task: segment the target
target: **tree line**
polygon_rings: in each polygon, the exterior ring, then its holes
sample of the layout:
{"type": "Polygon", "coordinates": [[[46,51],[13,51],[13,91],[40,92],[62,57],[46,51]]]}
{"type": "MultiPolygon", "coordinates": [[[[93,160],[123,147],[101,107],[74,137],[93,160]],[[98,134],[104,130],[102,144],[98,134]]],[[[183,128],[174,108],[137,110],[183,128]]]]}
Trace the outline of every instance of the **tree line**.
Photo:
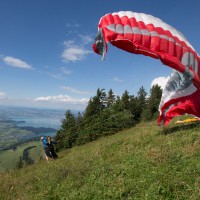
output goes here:
{"type": "Polygon", "coordinates": [[[29,156],[29,150],[36,147],[37,146],[31,146],[29,147],[28,147],[23,150],[23,156],[20,156],[16,164],[16,169],[19,169],[24,167],[24,163],[26,166],[34,164],[34,160],[29,156]]]}
{"type": "Polygon", "coordinates": [[[160,100],[161,100],[162,92],[161,88],[157,84],[151,88],[149,96],[143,87],[140,88],[136,96],[130,95],[127,90],[120,96],[115,95],[111,88],[106,94],[105,89],[98,88],[95,96],[91,97],[85,110],[83,113],[74,114],[71,110],[66,110],[65,117],[62,122],[61,126],[57,132],[55,138],[57,142],[57,150],[65,149],[70,148],[76,145],[80,145],[95,140],[100,137],[107,135],[113,134],[124,129],[130,128],[141,121],[147,121],[154,120],[158,115],[158,108],[160,100]]]}

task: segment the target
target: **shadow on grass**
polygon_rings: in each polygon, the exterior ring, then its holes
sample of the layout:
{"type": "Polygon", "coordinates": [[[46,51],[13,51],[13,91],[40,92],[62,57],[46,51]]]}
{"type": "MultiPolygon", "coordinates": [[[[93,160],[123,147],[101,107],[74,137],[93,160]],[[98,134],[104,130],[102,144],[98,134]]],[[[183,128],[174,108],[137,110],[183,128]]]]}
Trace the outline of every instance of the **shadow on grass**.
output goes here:
{"type": "Polygon", "coordinates": [[[175,133],[175,132],[188,130],[200,128],[200,122],[190,122],[192,123],[184,124],[179,124],[175,125],[172,127],[164,127],[160,132],[160,134],[164,134],[165,135],[175,133]]]}

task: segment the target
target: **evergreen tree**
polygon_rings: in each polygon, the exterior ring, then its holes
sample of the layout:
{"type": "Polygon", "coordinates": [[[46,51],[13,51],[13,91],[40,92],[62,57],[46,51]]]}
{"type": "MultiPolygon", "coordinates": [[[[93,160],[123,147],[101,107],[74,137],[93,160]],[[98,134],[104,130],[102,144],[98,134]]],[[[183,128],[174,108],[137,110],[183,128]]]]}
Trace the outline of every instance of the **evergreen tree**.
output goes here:
{"type": "Polygon", "coordinates": [[[105,93],[104,89],[99,89],[98,87],[96,95],[92,98],[90,98],[88,105],[85,110],[84,115],[84,119],[86,120],[94,116],[95,115],[99,115],[100,111],[105,108],[106,93],[105,93]]]}
{"type": "Polygon", "coordinates": [[[146,96],[147,94],[143,87],[141,87],[136,97],[129,95],[129,93],[126,89],[122,96],[123,97],[117,96],[116,98],[111,88],[106,96],[105,90],[98,88],[95,96],[91,97],[85,110],[83,116],[79,112],[76,118],[69,109],[67,112],[65,118],[62,122],[61,128],[58,131],[56,135],[56,140],[61,148],[70,148],[77,144],[79,145],[96,139],[101,136],[114,133],[125,128],[128,128],[132,126],[140,120],[142,111],[146,108],[146,96]]]}
{"type": "Polygon", "coordinates": [[[55,138],[55,140],[57,143],[55,150],[58,151],[59,151],[64,148],[66,147],[65,142],[64,141],[66,136],[64,131],[61,127],[57,132],[55,138]]]}
{"type": "Polygon", "coordinates": [[[30,165],[34,164],[34,160],[29,157],[25,160],[26,165],[30,165]]]}
{"type": "Polygon", "coordinates": [[[158,114],[158,109],[160,101],[161,101],[162,91],[161,87],[157,85],[154,85],[151,89],[150,94],[150,98],[148,100],[148,106],[151,111],[152,115],[152,117],[158,114]]]}
{"type": "Polygon", "coordinates": [[[62,148],[70,148],[74,145],[75,145],[76,140],[77,136],[77,130],[76,119],[74,115],[70,110],[67,110],[66,115],[65,113],[65,118],[62,122],[61,128],[60,129],[57,133],[55,138],[57,142],[59,147],[62,148]]]}
{"type": "Polygon", "coordinates": [[[130,110],[130,98],[129,94],[127,90],[125,90],[125,91],[122,95],[121,99],[123,110],[126,109],[126,110],[130,110]]]}
{"type": "Polygon", "coordinates": [[[116,111],[114,112],[118,112],[123,111],[123,106],[122,101],[120,97],[121,96],[117,96],[116,99],[115,104],[113,104],[112,108],[116,111]]]}
{"type": "Polygon", "coordinates": [[[80,131],[83,127],[84,126],[83,121],[84,120],[83,117],[79,111],[76,118],[76,119],[77,130],[80,131]]]}
{"type": "Polygon", "coordinates": [[[146,107],[146,98],[147,94],[143,86],[139,89],[139,90],[137,94],[137,97],[135,98],[136,102],[135,101],[136,105],[136,109],[134,114],[135,116],[135,120],[140,121],[141,119],[141,115],[143,111],[146,107]]]}
{"type": "Polygon", "coordinates": [[[135,115],[138,109],[137,106],[137,101],[135,97],[133,96],[135,95],[130,95],[129,98],[130,98],[129,103],[130,107],[129,105],[129,109],[131,113],[134,120],[136,120],[135,115]]]}
{"type": "Polygon", "coordinates": [[[162,94],[162,90],[159,85],[154,85],[151,89],[150,91],[150,95],[148,99],[147,100],[147,105],[145,109],[143,111],[142,115],[142,119],[146,121],[147,120],[151,120],[158,116],[159,112],[158,114],[158,109],[162,94]]]}
{"type": "Polygon", "coordinates": [[[138,99],[141,106],[143,109],[146,105],[146,99],[147,93],[144,88],[143,85],[139,90],[137,94],[138,99]]]}
{"type": "Polygon", "coordinates": [[[107,107],[111,107],[115,102],[115,96],[112,90],[111,88],[108,92],[107,99],[106,97],[107,107]]]}
{"type": "Polygon", "coordinates": [[[24,164],[22,159],[22,155],[21,157],[20,155],[19,160],[16,164],[16,169],[18,169],[23,168],[24,164]]]}

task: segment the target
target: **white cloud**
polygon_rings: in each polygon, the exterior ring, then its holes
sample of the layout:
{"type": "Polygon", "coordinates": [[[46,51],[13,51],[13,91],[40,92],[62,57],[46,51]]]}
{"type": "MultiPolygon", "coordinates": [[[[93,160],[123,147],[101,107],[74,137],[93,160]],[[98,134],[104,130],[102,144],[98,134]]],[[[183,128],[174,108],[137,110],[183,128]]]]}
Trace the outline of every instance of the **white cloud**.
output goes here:
{"type": "Polygon", "coordinates": [[[79,36],[83,42],[84,44],[88,44],[92,42],[94,40],[91,36],[87,35],[82,35],[80,34],[79,36]]]}
{"type": "Polygon", "coordinates": [[[19,68],[28,69],[32,69],[32,66],[21,60],[20,59],[9,56],[7,56],[3,58],[3,61],[8,65],[19,68]]]}
{"type": "Polygon", "coordinates": [[[57,96],[53,96],[39,97],[33,100],[36,101],[48,102],[61,103],[77,104],[87,104],[89,100],[90,99],[84,98],[78,99],[70,97],[71,96],[65,95],[59,95],[57,96]]]}
{"type": "Polygon", "coordinates": [[[75,45],[75,42],[72,40],[65,40],[67,41],[63,41],[65,42],[63,43],[66,48],[68,48],[75,45]]]}
{"type": "Polygon", "coordinates": [[[88,91],[84,91],[78,90],[77,89],[66,86],[62,87],[62,89],[63,89],[70,92],[77,94],[90,94],[92,93],[88,91]]]}
{"type": "Polygon", "coordinates": [[[89,99],[84,98],[80,99],[76,99],[63,95],[53,96],[41,97],[34,99],[20,99],[9,97],[3,95],[2,98],[0,96],[0,105],[9,106],[25,107],[34,108],[39,108],[58,109],[62,109],[66,110],[68,109],[80,111],[83,111],[86,107],[89,100],[89,99]]]}
{"type": "Polygon", "coordinates": [[[66,69],[65,67],[61,67],[60,69],[62,73],[66,75],[70,75],[72,73],[71,70],[66,69]]]}
{"type": "Polygon", "coordinates": [[[2,92],[0,92],[0,99],[4,99],[7,98],[6,93],[2,92]]]}
{"type": "Polygon", "coordinates": [[[60,79],[64,79],[63,78],[62,74],[58,73],[54,73],[48,72],[46,74],[51,77],[57,79],[62,80],[60,79]]]}
{"type": "Polygon", "coordinates": [[[90,38],[88,36],[84,37],[82,34],[81,36],[82,40],[84,38],[85,40],[85,41],[77,45],[78,44],[75,44],[74,40],[70,40],[64,41],[64,44],[65,48],[61,56],[64,62],[73,62],[83,60],[88,54],[93,53],[91,50],[87,50],[84,46],[85,45],[89,42],[90,38]]]}
{"type": "Polygon", "coordinates": [[[118,82],[122,82],[124,81],[116,77],[114,78],[113,79],[113,80],[118,82]]]}
{"type": "Polygon", "coordinates": [[[55,68],[56,69],[52,69],[48,66],[44,66],[45,70],[46,71],[41,73],[44,73],[49,76],[53,78],[61,80],[65,78],[67,76],[65,75],[70,75],[72,74],[72,70],[70,70],[65,67],[61,67],[57,69],[55,68]]]}
{"type": "Polygon", "coordinates": [[[159,77],[154,79],[151,84],[151,87],[153,87],[153,85],[157,85],[156,84],[160,86],[162,90],[163,89],[164,89],[165,86],[169,78],[169,76],[167,77],[159,77]]]}
{"type": "Polygon", "coordinates": [[[91,51],[86,50],[83,48],[79,46],[80,47],[76,46],[77,47],[73,46],[75,47],[66,48],[62,54],[63,61],[68,62],[72,61],[73,62],[82,60],[86,57],[85,56],[91,53],[91,51]]]}
{"type": "Polygon", "coordinates": [[[68,23],[67,21],[66,26],[66,27],[71,28],[79,28],[80,26],[80,24],[76,23],[68,23]]]}

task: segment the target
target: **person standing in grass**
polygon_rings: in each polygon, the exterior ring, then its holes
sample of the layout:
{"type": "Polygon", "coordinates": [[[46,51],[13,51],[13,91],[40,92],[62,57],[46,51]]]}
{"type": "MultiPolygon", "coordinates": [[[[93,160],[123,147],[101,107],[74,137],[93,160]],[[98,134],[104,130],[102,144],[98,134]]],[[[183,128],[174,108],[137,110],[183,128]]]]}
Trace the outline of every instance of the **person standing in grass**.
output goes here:
{"type": "Polygon", "coordinates": [[[55,144],[54,140],[53,142],[50,136],[46,137],[42,136],[41,139],[45,153],[45,157],[47,161],[48,162],[49,162],[49,158],[57,159],[56,158],[58,157],[54,150],[54,148],[53,144],[55,144]]]}
{"type": "Polygon", "coordinates": [[[47,144],[48,142],[46,137],[42,136],[41,139],[45,153],[45,157],[48,163],[49,161],[48,155],[46,150],[47,148],[47,144]]]}
{"type": "Polygon", "coordinates": [[[56,142],[52,140],[52,139],[49,135],[47,138],[47,143],[48,141],[47,146],[49,147],[51,154],[52,158],[54,159],[58,158],[58,157],[54,149],[54,144],[56,144],[56,142]]]}

